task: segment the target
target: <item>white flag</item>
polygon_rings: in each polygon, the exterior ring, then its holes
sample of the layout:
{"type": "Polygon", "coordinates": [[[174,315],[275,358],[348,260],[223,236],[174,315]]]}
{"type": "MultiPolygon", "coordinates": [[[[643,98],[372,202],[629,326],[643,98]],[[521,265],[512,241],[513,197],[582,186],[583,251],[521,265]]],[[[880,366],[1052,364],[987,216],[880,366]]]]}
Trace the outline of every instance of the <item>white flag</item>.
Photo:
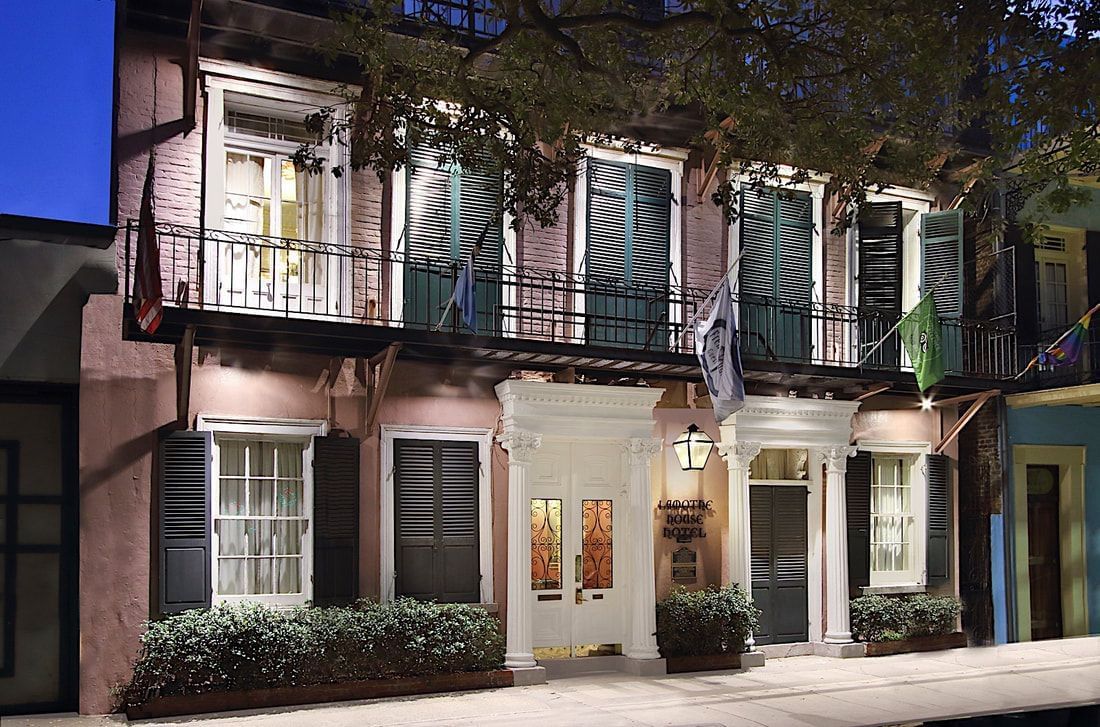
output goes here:
{"type": "Polygon", "coordinates": [[[711,398],[716,420],[720,423],[743,407],[745,403],[744,381],[738,345],[738,334],[732,305],[729,281],[726,276],[720,285],[713,307],[707,319],[696,327],[696,347],[702,370],[711,398]]]}

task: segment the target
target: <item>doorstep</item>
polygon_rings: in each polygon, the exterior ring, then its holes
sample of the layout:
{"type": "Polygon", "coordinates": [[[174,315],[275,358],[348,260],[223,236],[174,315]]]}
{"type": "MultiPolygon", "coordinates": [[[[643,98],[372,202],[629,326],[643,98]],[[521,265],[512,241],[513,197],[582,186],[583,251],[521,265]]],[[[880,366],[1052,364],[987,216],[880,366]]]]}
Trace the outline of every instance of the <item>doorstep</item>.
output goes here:
{"type": "Polygon", "coordinates": [[[620,672],[640,676],[664,676],[667,672],[665,659],[634,659],[621,655],[594,656],[539,660],[539,666],[545,668],[546,676],[551,679],[566,678],[588,674],[612,672],[620,672]]]}
{"type": "Polygon", "coordinates": [[[755,650],[764,654],[767,659],[773,659],[800,656],[823,656],[835,658],[858,658],[866,655],[866,644],[859,642],[852,642],[839,644],[820,642],[796,642],[792,643],[757,645],[755,650]]]}

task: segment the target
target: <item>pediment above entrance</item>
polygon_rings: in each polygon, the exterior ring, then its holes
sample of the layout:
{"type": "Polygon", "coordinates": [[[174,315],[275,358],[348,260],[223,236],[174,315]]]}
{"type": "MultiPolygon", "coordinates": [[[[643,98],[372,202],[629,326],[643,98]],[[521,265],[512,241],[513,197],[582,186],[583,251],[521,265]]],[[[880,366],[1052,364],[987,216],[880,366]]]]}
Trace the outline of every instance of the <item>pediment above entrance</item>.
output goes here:
{"type": "Polygon", "coordinates": [[[859,408],[859,402],[834,400],[759,396],[751,395],[746,397],[745,407],[727,419],[721,426],[721,440],[725,443],[739,441],[760,443],[763,447],[822,447],[849,444],[852,433],[852,416],[859,408]]]}
{"type": "Polygon", "coordinates": [[[568,384],[508,379],[498,384],[495,389],[502,406],[505,431],[524,430],[555,436],[623,439],[652,436],[654,423],[653,408],[664,393],[663,388],[621,387],[586,384],[568,384]]]}

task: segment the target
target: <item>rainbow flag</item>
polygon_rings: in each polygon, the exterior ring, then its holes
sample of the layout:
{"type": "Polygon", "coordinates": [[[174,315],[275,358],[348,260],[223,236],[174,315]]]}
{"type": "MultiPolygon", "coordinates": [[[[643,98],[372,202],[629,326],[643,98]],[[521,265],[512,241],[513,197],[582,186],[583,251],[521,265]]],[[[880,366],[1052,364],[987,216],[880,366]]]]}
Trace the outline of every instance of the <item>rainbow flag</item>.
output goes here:
{"type": "Polygon", "coordinates": [[[1086,340],[1092,315],[1100,309],[1099,303],[1087,311],[1075,325],[1060,337],[1044,351],[1034,357],[1016,378],[1019,378],[1034,366],[1055,366],[1072,365],[1076,363],[1086,340]]]}

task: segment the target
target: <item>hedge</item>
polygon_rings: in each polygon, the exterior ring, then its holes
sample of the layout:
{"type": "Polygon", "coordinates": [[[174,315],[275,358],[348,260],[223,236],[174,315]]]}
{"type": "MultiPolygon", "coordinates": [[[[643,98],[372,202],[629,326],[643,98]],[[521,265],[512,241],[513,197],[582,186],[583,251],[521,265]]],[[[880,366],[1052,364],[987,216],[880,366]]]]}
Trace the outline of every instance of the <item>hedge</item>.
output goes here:
{"type": "Polygon", "coordinates": [[[137,706],[157,696],[335,683],[345,681],[493,670],[503,666],[505,646],[497,620],[482,609],[462,604],[434,604],[404,598],[385,604],[362,601],[350,607],[276,609],[258,604],[224,605],[205,610],[194,610],[158,621],[147,622],[131,680],[118,690],[119,708],[137,706]]]}
{"type": "Polygon", "coordinates": [[[893,641],[917,637],[949,634],[954,632],[961,609],[960,603],[953,597],[919,594],[910,596],[896,596],[870,595],[858,597],[850,602],[850,618],[853,634],[860,640],[866,642],[876,642],[893,641]]]}
{"type": "Polygon", "coordinates": [[[748,600],[744,592],[736,585],[718,587],[711,586],[703,590],[690,591],[680,587],[673,589],[669,596],[657,604],[657,641],[662,655],[666,657],[685,656],[699,656],[744,651],[746,641],[751,631],[757,629],[759,612],[748,600]]]}

